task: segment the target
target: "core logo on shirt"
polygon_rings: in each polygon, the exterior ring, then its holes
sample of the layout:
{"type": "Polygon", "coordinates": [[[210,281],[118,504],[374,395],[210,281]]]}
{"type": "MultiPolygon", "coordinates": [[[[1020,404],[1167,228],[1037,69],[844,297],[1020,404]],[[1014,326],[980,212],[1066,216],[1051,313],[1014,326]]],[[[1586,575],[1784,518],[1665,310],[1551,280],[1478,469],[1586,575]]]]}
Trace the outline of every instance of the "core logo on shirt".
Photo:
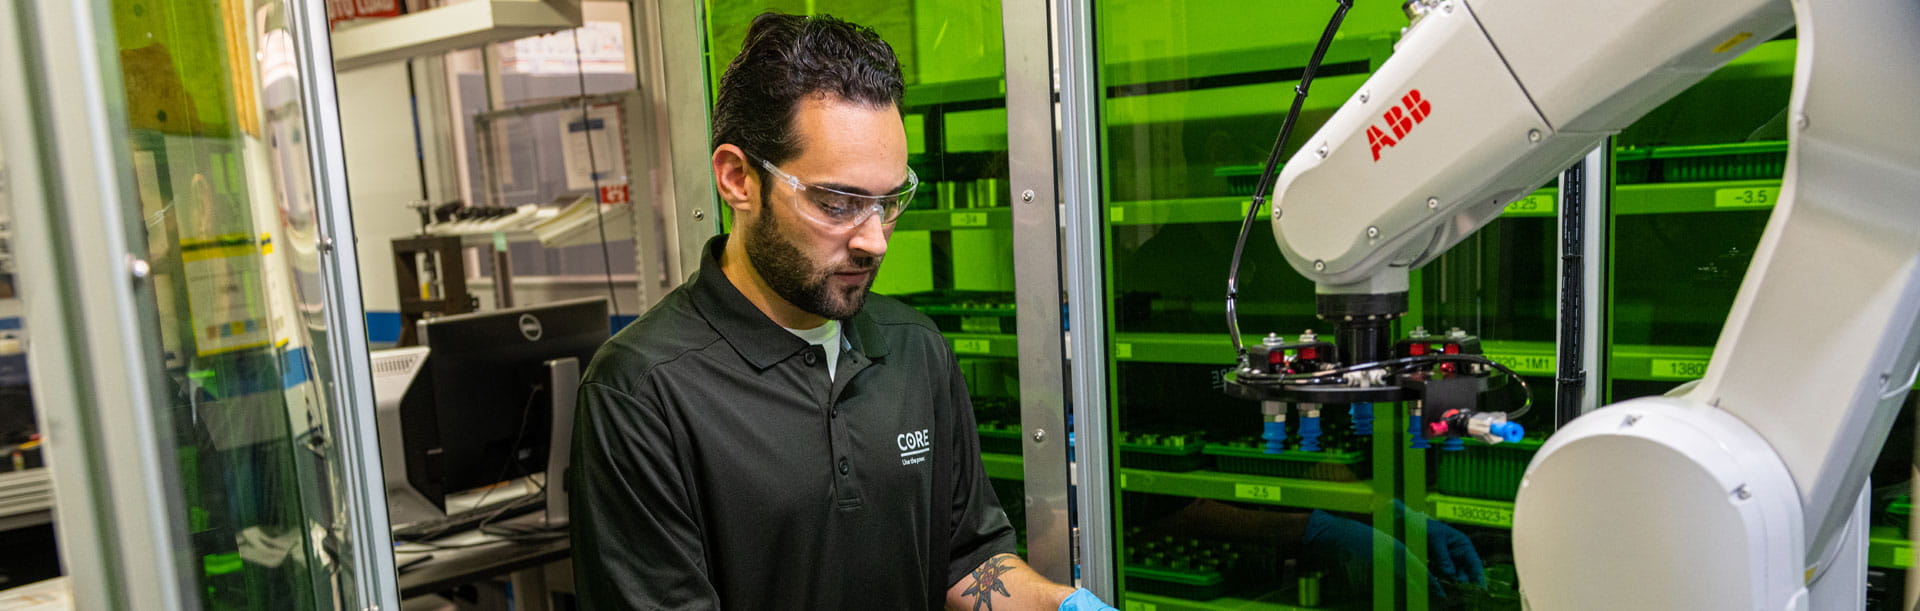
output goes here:
{"type": "Polygon", "coordinates": [[[918,464],[925,461],[931,449],[929,429],[921,429],[921,430],[903,433],[896,436],[896,445],[901,452],[902,466],[918,464]]]}

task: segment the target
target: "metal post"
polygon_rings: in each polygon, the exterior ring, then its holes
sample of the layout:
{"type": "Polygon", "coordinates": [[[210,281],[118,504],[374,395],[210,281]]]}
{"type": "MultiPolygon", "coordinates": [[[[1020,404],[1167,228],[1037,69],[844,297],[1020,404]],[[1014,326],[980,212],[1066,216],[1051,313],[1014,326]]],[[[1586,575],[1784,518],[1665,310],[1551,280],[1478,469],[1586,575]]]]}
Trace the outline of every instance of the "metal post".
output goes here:
{"type": "Polygon", "coordinates": [[[344,148],[325,7],[320,2],[292,2],[287,5],[289,24],[299,50],[305,125],[312,151],[309,158],[320,239],[321,278],[325,281],[326,357],[334,375],[327,402],[335,431],[335,451],[328,457],[339,462],[334,470],[340,477],[337,503],[345,504],[342,554],[349,564],[353,590],[340,592],[353,597],[343,603],[365,609],[399,609],[399,601],[381,459],[358,255],[348,196],[344,148]]]}
{"type": "Polygon", "coordinates": [[[1059,77],[1059,138],[1057,161],[1064,219],[1064,247],[1061,254],[1069,320],[1073,322],[1067,354],[1078,357],[1070,361],[1070,404],[1076,439],[1074,456],[1080,584],[1107,600],[1116,600],[1117,593],[1114,505],[1116,501],[1108,389],[1110,357],[1105,308],[1107,290],[1103,266],[1105,206],[1101,204],[1100,107],[1092,2],[1088,0],[1059,0],[1054,3],[1059,77]]]}
{"type": "Polygon", "coordinates": [[[708,112],[706,46],[704,37],[703,2],[643,0],[634,3],[635,28],[642,33],[636,46],[641,75],[641,89],[653,105],[657,132],[666,145],[661,157],[671,161],[671,167],[658,172],[663,188],[655,192],[668,196],[662,206],[669,274],[668,286],[676,285],[699,268],[701,249],[708,238],[720,231],[720,212],[709,160],[713,151],[708,138],[708,112]]]}
{"type": "Polygon", "coordinates": [[[1002,2],[1005,49],[1010,188],[1015,194],[1012,212],[1017,318],[1017,335],[1023,444],[1028,563],[1048,579],[1071,584],[1073,563],[1070,519],[1067,495],[1069,482],[1064,387],[1065,373],[1062,334],[1058,199],[1056,195],[1052,72],[1046,3],[1002,2]]]}

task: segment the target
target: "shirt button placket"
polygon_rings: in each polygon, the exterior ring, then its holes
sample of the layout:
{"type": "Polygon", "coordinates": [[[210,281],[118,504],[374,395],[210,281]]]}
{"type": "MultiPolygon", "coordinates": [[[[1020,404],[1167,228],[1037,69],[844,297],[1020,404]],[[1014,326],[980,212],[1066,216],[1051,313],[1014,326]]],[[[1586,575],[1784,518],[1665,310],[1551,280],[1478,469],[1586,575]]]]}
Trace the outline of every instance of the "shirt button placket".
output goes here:
{"type": "Polygon", "coordinates": [[[841,475],[846,475],[850,473],[850,464],[846,458],[842,457],[839,462],[838,468],[841,475]]]}

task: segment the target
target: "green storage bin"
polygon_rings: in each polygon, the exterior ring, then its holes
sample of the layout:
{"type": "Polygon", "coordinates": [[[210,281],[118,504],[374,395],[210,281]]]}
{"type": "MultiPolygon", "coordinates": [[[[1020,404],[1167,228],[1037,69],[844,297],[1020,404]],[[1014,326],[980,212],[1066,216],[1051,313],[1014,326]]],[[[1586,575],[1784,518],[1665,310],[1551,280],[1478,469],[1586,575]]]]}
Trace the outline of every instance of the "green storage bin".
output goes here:
{"type": "Polygon", "coordinates": [[[1534,454],[1544,442],[1544,438],[1530,436],[1518,442],[1490,445],[1474,440],[1466,440],[1465,449],[1456,451],[1430,450],[1439,455],[1437,487],[1442,494],[1493,500],[1513,501],[1524,473],[1534,454]]]}
{"type": "Polygon", "coordinates": [[[1343,451],[1327,450],[1312,452],[1288,450],[1275,454],[1268,454],[1261,443],[1210,443],[1203,449],[1203,453],[1212,456],[1217,470],[1236,473],[1303,479],[1346,482],[1366,480],[1371,477],[1371,463],[1364,452],[1356,450],[1343,451]]]}
{"type": "Polygon", "coordinates": [[[1160,434],[1144,433],[1138,434],[1121,432],[1119,445],[1122,467],[1178,472],[1197,470],[1206,467],[1208,458],[1204,453],[1205,443],[1197,433],[1185,434],[1160,434]]]}
{"type": "Polygon", "coordinates": [[[1258,185],[1258,179],[1264,171],[1264,165],[1238,165],[1217,167],[1212,175],[1228,180],[1228,195],[1250,197],[1258,185]]]}
{"type": "Polygon", "coordinates": [[[1143,535],[1138,529],[1129,529],[1123,552],[1123,569],[1130,590],[1201,601],[1217,598],[1243,585],[1270,580],[1279,573],[1276,558],[1270,551],[1245,549],[1231,543],[1188,537],[1143,535]]]}
{"type": "Polygon", "coordinates": [[[1124,568],[1128,589],[1136,591],[1191,600],[1203,601],[1221,597],[1228,591],[1229,583],[1224,574],[1215,569],[1185,569],[1159,568],[1127,564],[1124,568]]]}
{"type": "Polygon", "coordinates": [[[995,422],[981,422],[977,427],[981,451],[985,453],[1019,455],[1023,453],[1021,442],[1021,431],[1020,426],[995,422]]]}

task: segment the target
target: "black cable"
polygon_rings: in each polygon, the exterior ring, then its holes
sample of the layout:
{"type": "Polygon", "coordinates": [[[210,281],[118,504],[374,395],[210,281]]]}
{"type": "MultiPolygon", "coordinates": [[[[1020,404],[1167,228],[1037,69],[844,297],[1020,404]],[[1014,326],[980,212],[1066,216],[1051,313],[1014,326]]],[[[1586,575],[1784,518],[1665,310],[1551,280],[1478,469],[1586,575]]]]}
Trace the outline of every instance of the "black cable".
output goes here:
{"type": "Polygon", "coordinates": [[[1235,304],[1238,290],[1237,280],[1243,253],[1248,235],[1275,180],[1283,149],[1302,109],[1315,73],[1322,61],[1345,15],[1352,5],[1352,0],[1338,0],[1338,4],[1295,88],[1296,93],[1258,182],[1236,243],[1230,269],[1226,299],[1226,315],[1232,342],[1235,349],[1237,362],[1244,368],[1247,361],[1247,352],[1241,340],[1235,304]]]}
{"type": "Polygon", "coordinates": [[[618,316],[620,312],[619,302],[613,276],[608,241],[605,228],[597,166],[597,160],[594,152],[590,113],[591,105],[586,102],[587,90],[584,74],[584,62],[579,40],[581,34],[586,29],[582,27],[573,31],[572,35],[576,57],[576,73],[581,99],[581,117],[589,158],[589,177],[593,188],[594,208],[603,261],[603,266],[610,302],[614,315],[618,316]]]}

